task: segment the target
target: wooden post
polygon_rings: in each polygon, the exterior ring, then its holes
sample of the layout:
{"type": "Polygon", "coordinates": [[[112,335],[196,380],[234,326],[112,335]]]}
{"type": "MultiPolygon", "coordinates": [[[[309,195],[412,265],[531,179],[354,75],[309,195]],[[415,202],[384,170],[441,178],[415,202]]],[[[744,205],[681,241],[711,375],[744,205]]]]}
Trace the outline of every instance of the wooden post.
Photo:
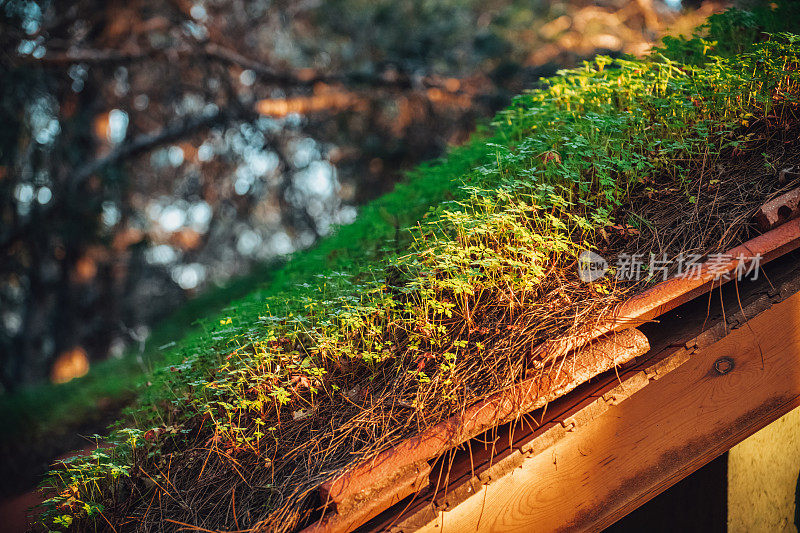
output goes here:
{"type": "Polygon", "coordinates": [[[795,409],[731,449],[727,467],[728,482],[727,491],[727,524],[729,533],[785,532],[797,530],[796,502],[798,497],[798,476],[800,472],[800,409],[795,409]]]}

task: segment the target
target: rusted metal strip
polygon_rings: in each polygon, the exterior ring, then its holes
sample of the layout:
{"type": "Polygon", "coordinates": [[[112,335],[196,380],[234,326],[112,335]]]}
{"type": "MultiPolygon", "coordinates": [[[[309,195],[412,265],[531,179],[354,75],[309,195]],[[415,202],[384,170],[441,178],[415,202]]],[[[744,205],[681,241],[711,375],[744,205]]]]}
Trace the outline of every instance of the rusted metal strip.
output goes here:
{"type": "Polygon", "coordinates": [[[427,461],[416,465],[407,466],[402,470],[385,479],[374,478],[376,485],[370,487],[367,492],[360,495],[362,499],[358,500],[351,498],[342,502],[336,513],[329,516],[327,520],[317,523],[304,531],[320,532],[351,531],[409,495],[417,493],[428,485],[431,467],[427,461]]]}
{"type": "Polygon", "coordinates": [[[760,228],[764,231],[772,229],[781,224],[800,216],[800,188],[797,188],[767,202],[756,212],[755,218],[760,228]]]}
{"type": "Polygon", "coordinates": [[[511,420],[524,413],[534,410],[563,395],[594,376],[627,362],[649,351],[649,343],[644,334],[634,328],[616,332],[588,344],[577,352],[569,355],[567,362],[543,370],[515,386],[470,406],[462,414],[453,416],[421,433],[398,444],[320,488],[322,501],[336,508],[336,513],[309,527],[306,531],[323,532],[346,531],[362,522],[354,523],[355,514],[366,520],[375,513],[383,509],[382,504],[390,495],[407,489],[407,483],[393,481],[400,472],[419,467],[457,445],[497,425],[511,420]]]}

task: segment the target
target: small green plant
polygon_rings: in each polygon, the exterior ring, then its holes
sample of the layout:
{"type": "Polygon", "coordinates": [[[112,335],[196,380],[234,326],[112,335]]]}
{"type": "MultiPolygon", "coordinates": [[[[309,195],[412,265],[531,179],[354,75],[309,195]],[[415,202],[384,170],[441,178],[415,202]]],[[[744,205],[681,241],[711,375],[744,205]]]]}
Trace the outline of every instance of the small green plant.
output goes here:
{"type": "MultiPolygon", "coordinates": [[[[85,456],[74,457],[59,462],[53,470],[49,471],[41,489],[48,491],[56,491],[56,495],[43,502],[42,506],[44,510],[42,516],[45,523],[56,528],[69,528],[76,521],[86,522],[102,516],[105,509],[103,503],[105,490],[113,489],[121,477],[127,477],[130,472],[130,466],[122,461],[118,462],[102,449],[97,449],[85,456]]],[[[141,433],[134,429],[124,429],[121,434],[135,435],[141,433]]],[[[118,450],[111,453],[120,458],[118,450]]]]}

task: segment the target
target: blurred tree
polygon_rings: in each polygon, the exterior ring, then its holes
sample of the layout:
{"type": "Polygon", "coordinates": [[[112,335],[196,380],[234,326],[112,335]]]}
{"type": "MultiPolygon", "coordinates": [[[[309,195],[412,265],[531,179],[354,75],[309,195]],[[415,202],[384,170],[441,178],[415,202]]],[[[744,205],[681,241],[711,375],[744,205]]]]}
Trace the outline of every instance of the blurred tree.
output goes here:
{"type": "Polygon", "coordinates": [[[352,220],[357,205],[390,189],[405,168],[466,138],[477,117],[486,116],[543,74],[596,52],[640,52],[657,36],[660,22],[675,16],[662,2],[634,1],[581,2],[430,0],[169,0],[100,1],[0,0],[0,189],[0,382],[5,390],[45,376],[59,354],[72,358],[78,348],[93,358],[116,354],[147,334],[147,327],[196,289],[245,271],[253,261],[267,261],[311,244],[334,225],[352,220]]]}

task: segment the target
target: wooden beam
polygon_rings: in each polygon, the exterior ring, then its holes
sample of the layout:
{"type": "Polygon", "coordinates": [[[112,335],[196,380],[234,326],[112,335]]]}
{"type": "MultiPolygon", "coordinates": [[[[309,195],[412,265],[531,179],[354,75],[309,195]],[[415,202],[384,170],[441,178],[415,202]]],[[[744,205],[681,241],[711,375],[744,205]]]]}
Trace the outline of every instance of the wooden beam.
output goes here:
{"type": "Polygon", "coordinates": [[[394,530],[451,531],[529,531],[600,530],[618,519],[800,404],[800,293],[770,307],[761,304],[760,315],[743,310],[750,319],[731,331],[716,329],[686,347],[666,348],[656,362],[628,371],[613,389],[591,395],[559,422],[537,430],[527,444],[493,459],[491,466],[464,482],[451,484],[447,495],[437,497],[434,502],[392,521],[394,530]]]}

